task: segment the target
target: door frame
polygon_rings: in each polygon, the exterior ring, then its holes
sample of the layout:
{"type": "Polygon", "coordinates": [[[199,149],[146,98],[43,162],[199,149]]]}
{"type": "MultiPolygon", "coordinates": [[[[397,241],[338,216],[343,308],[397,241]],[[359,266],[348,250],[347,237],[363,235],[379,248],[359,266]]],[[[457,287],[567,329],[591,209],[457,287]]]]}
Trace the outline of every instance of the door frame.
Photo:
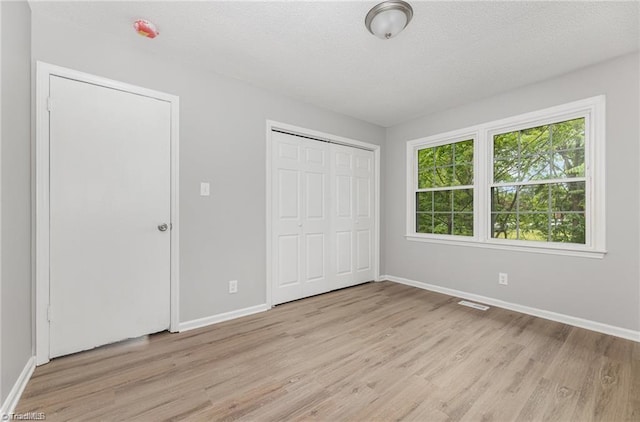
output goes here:
{"type": "Polygon", "coordinates": [[[56,76],[164,101],[170,103],[171,114],[170,203],[171,222],[170,243],[170,332],[177,332],[179,328],[179,194],[179,97],[66,68],[38,61],[36,73],[36,101],[35,106],[36,128],[35,151],[35,289],[35,336],[36,364],[40,365],[49,362],[50,345],[49,318],[50,290],[50,227],[49,222],[50,208],[49,127],[49,109],[53,104],[49,104],[50,76],[56,76]]]}
{"type": "Polygon", "coordinates": [[[368,150],[374,152],[374,193],[375,197],[374,208],[375,215],[374,220],[374,281],[381,281],[380,276],[380,156],[381,147],[378,145],[335,135],[309,129],[267,119],[266,124],[266,249],[266,303],[269,308],[273,308],[272,290],[273,286],[272,273],[273,267],[272,263],[273,255],[271,238],[273,234],[272,225],[272,170],[273,166],[272,147],[272,131],[276,130],[322,142],[326,142],[368,150]]]}

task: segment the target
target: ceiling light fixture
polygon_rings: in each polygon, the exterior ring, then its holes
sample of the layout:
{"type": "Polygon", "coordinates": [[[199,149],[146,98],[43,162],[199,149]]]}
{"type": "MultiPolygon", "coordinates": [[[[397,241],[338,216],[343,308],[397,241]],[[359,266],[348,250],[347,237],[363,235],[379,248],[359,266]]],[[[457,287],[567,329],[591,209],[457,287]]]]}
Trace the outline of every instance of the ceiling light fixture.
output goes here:
{"type": "Polygon", "coordinates": [[[413,11],[411,5],[404,1],[400,0],[389,0],[381,3],[372,8],[365,17],[365,25],[370,32],[377,37],[383,39],[388,39],[394,37],[404,29],[412,19],[413,11]]]}

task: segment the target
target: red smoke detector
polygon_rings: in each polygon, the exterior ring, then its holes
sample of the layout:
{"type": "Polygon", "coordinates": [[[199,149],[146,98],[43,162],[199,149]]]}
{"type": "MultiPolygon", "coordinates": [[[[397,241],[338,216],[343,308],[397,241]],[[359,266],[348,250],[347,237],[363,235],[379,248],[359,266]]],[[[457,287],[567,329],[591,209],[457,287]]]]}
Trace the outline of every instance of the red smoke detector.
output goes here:
{"type": "Polygon", "coordinates": [[[154,24],[147,20],[141,19],[137,19],[133,24],[134,28],[139,35],[152,39],[156,37],[159,33],[156,28],[154,24]]]}

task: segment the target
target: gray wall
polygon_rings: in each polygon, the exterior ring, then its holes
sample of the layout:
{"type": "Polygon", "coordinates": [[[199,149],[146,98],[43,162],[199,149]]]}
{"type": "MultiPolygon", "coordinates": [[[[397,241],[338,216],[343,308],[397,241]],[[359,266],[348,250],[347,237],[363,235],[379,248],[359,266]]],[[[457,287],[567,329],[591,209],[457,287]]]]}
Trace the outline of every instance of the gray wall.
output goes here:
{"type": "Polygon", "coordinates": [[[385,131],[380,127],[282,97],[238,81],[200,70],[197,64],[182,64],[168,55],[163,57],[145,51],[145,43],[154,42],[136,36],[131,30],[131,37],[127,39],[71,27],[34,13],[32,31],[32,55],[34,59],[178,95],[181,102],[180,131],[180,235],[181,261],[180,320],[187,321],[265,303],[266,246],[265,231],[265,157],[266,118],[381,145],[385,138],[385,131]],[[210,181],[211,197],[199,197],[199,181],[210,181]],[[233,279],[239,280],[239,292],[233,296],[227,293],[227,281],[233,279]]]}
{"type": "Polygon", "coordinates": [[[2,48],[2,76],[1,169],[1,248],[2,252],[1,273],[1,325],[0,329],[2,349],[1,354],[2,403],[32,355],[31,316],[31,272],[30,147],[30,9],[26,2],[1,2],[2,14],[1,36],[2,48]]]}
{"type": "Polygon", "coordinates": [[[639,57],[634,54],[473,103],[411,121],[388,129],[385,160],[386,274],[486,296],[514,303],[556,312],[634,330],[640,330],[639,233],[639,175],[638,170],[639,148],[639,57]],[[589,97],[600,94],[607,94],[606,170],[607,255],[603,260],[423,243],[405,240],[405,141],[439,133],[589,97]],[[509,287],[497,285],[497,272],[508,272],[509,287]]]}

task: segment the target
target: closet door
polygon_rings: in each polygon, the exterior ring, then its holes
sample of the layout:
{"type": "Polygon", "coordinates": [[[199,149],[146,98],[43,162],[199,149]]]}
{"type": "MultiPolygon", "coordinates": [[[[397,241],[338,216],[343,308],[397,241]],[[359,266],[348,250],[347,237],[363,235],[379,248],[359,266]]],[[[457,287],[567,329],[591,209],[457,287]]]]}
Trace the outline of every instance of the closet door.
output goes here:
{"type": "Polygon", "coordinates": [[[273,254],[272,271],[273,288],[272,293],[273,305],[329,291],[331,287],[329,280],[330,217],[329,196],[329,145],[324,142],[315,141],[292,135],[272,132],[272,250],[273,254]]]}
{"type": "Polygon", "coordinates": [[[333,186],[332,195],[334,199],[332,214],[332,266],[333,284],[332,289],[342,288],[369,281],[374,279],[373,255],[374,251],[374,170],[373,152],[351,147],[331,144],[331,178],[333,186]]]}

